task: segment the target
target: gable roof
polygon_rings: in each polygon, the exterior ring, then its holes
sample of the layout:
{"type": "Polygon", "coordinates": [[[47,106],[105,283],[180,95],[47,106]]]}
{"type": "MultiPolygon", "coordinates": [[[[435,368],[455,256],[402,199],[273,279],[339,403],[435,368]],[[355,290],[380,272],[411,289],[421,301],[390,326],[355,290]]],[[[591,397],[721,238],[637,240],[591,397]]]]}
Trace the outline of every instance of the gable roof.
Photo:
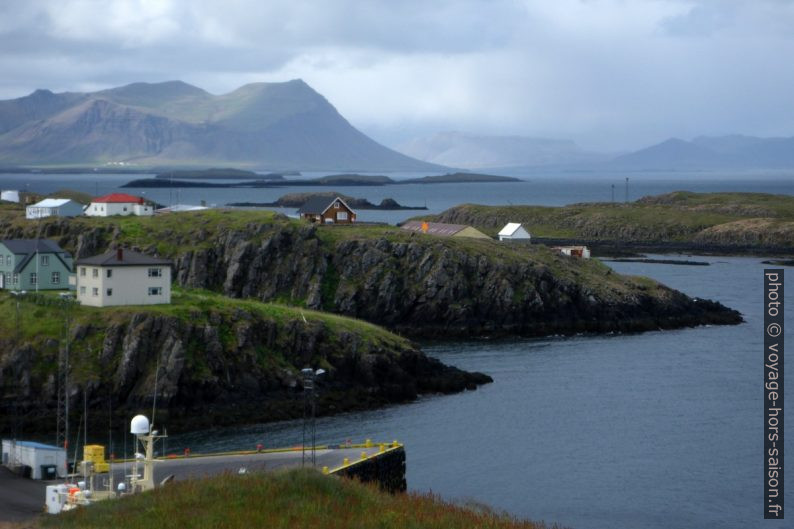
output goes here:
{"type": "Polygon", "coordinates": [[[156,258],[141,253],[126,249],[121,249],[121,258],[119,261],[119,250],[110,250],[105,253],[86,258],[80,259],[74,265],[111,266],[136,266],[159,265],[170,265],[173,263],[169,260],[156,258]]]}
{"type": "Polygon", "coordinates": [[[465,225],[428,222],[426,223],[428,228],[426,232],[422,230],[423,221],[409,221],[399,226],[403,229],[415,232],[446,236],[452,236],[468,227],[465,225]]]}
{"type": "Polygon", "coordinates": [[[33,258],[37,254],[54,254],[58,260],[60,260],[69,271],[72,268],[64,261],[64,257],[71,257],[68,253],[63,250],[58,244],[51,240],[47,239],[8,239],[6,240],[0,240],[0,244],[2,244],[15,255],[23,255],[25,257],[17,262],[14,269],[14,273],[18,273],[22,271],[33,258]]]}
{"type": "MultiPolygon", "coordinates": [[[[70,202],[74,202],[72,200],[68,199],[49,198],[40,201],[27,207],[42,207],[51,208],[60,207],[70,202]]],[[[77,204],[76,202],[73,203],[77,204]]],[[[79,206],[82,207],[82,205],[79,206]]]]}
{"type": "Polygon", "coordinates": [[[510,236],[516,233],[522,226],[520,223],[507,223],[498,234],[500,236],[510,236]]]}
{"type": "Polygon", "coordinates": [[[342,198],[337,196],[329,199],[328,197],[318,196],[319,197],[314,197],[305,202],[298,210],[298,214],[322,214],[332,206],[337,201],[341,202],[349,211],[353,212],[352,208],[350,208],[342,198]]]}
{"type": "Polygon", "coordinates": [[[143,198],[123,193],[112,193],[107,195],[106,195],[92,199],[92,203],[128,203],[143,204],[144,200],[143,198]]]}

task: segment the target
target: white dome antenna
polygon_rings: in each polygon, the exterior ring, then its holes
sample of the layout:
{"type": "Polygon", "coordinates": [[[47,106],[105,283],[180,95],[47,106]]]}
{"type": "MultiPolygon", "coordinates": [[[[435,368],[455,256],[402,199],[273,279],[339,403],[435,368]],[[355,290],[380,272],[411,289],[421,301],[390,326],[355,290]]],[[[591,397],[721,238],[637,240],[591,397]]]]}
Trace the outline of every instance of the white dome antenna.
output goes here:
{"type": "Polygon", "coordinates": [[[131,434],[136,435],[144,435],[149,433],[150,429],[150,425],[149,421],[147,417],[143,415],[136,415],[131,421],[130,426],[130,430],[131,434]]]}

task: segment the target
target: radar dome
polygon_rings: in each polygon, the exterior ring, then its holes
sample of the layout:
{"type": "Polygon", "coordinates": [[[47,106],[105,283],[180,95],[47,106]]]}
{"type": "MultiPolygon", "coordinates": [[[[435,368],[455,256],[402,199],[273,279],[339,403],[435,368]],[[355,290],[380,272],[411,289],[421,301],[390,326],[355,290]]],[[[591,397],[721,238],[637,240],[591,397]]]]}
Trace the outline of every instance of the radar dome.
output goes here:
{"type": "Polygon", "coordinates": [[[130,432],[134,435],[141,435],[148,434],[150,429],[150,425],[149,421],[147,417],[143,415],[136,415],[131,421],[130,428],[130,432]]]}

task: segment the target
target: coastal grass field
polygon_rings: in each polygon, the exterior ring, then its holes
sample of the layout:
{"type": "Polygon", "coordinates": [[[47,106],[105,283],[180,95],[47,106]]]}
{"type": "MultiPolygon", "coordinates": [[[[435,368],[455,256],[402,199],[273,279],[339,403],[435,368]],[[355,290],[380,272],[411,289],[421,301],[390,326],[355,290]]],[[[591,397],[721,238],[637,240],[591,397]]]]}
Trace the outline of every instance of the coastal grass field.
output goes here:
{"type": "Polygon", "coordinates": [[[422,215],[423,219],[471,225],[494,237],[507,222],[521,222],[534,237],[600,240],[649,241],[674,243],[735,244],[779,246],[794,246],[794,196],[759,193],[697,193],[686,191],[646,197],[629,203],[580,203],[560,207],[521,205],[510,206],[460,205],[433,216],[422,215]]]}
{"type": "Polygon", "coordinates": [[[412,528],[435,529],[479,528],[504,529],[544,529],[546,524],[520,520],[482,505],[459,505],[444,501],[435,495],[413,493],[389,494],[381,491],[375,486],[333,476],[325,476],[313,470],[293,470],[266,474],[230,475],[175,483],[152,492],[100,503],[56,516],[41,516],[33,527],[65,529],[113,528],[117,529],[184,528],[206,529],[293,528],[323,528],[397,529],[412,528]]]}

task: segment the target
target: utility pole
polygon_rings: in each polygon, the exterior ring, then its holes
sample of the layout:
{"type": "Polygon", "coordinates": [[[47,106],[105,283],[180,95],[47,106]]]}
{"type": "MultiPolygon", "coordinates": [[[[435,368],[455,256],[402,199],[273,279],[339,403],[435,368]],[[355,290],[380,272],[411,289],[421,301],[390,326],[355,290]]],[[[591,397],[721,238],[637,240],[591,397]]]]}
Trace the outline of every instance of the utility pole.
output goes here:
{"type": "Polygon", "coordinates": [[[62,341],[59,353],[58,372],[58,382],[57,389],[58,393],[57,404],[56,427],[56,446],[63,447],[68,450],[69,428],[69,378],[68,374],[69,368],[70,338],[71,311],[72,303],[67,300],[63,300],[64,320],[64,325],[62,333],[62,341]]]}
{"type": "Polygon", "coordinates": [[[629,199],[629,179],[627,176],[625,179],[625,202],[628,203],[629,199]]]}

